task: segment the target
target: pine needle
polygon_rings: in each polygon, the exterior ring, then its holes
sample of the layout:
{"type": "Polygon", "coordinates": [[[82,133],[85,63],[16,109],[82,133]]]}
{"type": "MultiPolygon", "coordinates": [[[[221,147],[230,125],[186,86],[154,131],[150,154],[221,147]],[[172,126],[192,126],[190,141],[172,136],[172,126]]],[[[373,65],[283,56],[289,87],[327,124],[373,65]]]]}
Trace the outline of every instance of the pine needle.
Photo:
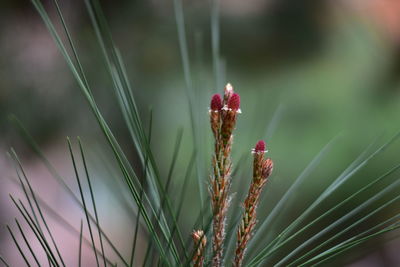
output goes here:
{"type": "Polygon", "coordinates": [[[84,209],[85,217],[86,217],[86,221],[89,231],[90,236],[92,243],[93,250],[96,261],[96,265],[100,267],[96,248],[96,247],[92,230],[91,225],[89,218],[85,199],[83,193],[83,191],[78,172],[74,156],[69,138],[67,138],[67,141],[70,154],[74,170],[75,171],[75,175],[79,189],[80,194],[84,209]]]}

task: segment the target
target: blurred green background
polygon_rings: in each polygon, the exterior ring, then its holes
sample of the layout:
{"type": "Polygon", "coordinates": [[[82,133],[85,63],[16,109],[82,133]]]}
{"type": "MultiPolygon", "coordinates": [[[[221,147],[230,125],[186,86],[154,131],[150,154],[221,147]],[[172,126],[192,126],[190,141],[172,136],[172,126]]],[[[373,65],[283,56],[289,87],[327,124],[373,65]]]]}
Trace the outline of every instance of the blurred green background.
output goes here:
{"type": "MultiPolygon", "coordinates": [[[[270,0],[220,0],[220,57],[218,63],[220,79],[215,79],[211,32],[211,3],[207,1],[184,1],[186,29],[196,101],[193,105],[201,147],[197,148],[204,157],[198,160],[196,169],[207,182],[212,144],[208,123],[208,102],[213,93],[222,91],[225,83],[230,82],[241,96],[243,113],[239,116],[234,145],[234,162],[240,162],[240,168],[234,178],[233,190],[241,197],[247,189],[251,173],[250,150],[257,140],[265,139],[276,168],[273,177],[274,191],[266,189],[266,198],[260,208],[260,216],[267,214],[294,180],[314,157],[332,138],[337,137],[335,145],[312,175],[297,201],[278,220],[284,222],[302,210],[374,140],[386,140],[400,129],[398,122],[400,91],[400,4],[396,1],[368,0],[364,1],[270,0]]],[[[93,176],[100,177],[96,183],[97,197],[102,206],[101,219],[123,247],[131,242],[124,229],[131,235],[131,215],[119,215],[118,220],[110,220],[109,215],[123,213],[113,194],[104,161],[113,169],[114,164],[96,122],[55,44],[29,1],[2,1],[0,8],[0,224],[11,223],[15,214],[7,194],[18,190],[7,178],[15,175],[5,153],[13,146],[22,159],[33,181],[48,201],[69,214],[74,225],[78,225],[81,215],[74,214],[72,205],[50,181],[50,176],[8,120],[9,114],[15,114],[38,142],[49,159],[75,188],[71,164],[65,143],[65,136],[80,136],[91,154],[93,176]]],[[[172,1],[100,1],[109,23],[116,44],[123,56],[143,122],[148,128],[150,109],[153,110],[152,148],[163,177],[167,176],[178,128],[183,127],[183,140],[173,178],[171,191],[178,190],[181,186],[190,157],[194,150],[190,119],[172,1]]],[[[113,92],[84,4],[79,1],[60,1],[99,106],[132,162],[137,160],[113,92]]],[[[398,162],[399,145],[394,145],[381,157],[374,161],[334,197],[343,198],[363,183],[376,177],[398,162]]],[[[360,258],[359,266],[398,266],[400,259],[394,251],[399,248],[399,241],[360,258]]],[[[197,175],[193,172],[181,223],[189,234],[199,208],[197,175]]],[[[8,235],[2,226],[0,230],[0,252],[17,266],[20,262],[8,235]]],[[[44,1],[50,13],[55,19],[55,11],[51,1],[44,1]]]]}

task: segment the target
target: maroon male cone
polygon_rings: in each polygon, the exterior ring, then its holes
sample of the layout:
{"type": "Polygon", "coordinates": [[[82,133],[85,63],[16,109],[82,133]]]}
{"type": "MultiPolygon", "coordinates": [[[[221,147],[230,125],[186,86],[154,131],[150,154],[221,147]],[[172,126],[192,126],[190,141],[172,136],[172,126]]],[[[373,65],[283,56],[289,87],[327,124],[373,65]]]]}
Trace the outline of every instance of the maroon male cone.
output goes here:
{"type": "Polygon", "coordinates": [[[221,110],[223,106],[221,96],[218,94],[214,94],[212,97],[210,105],[210,120],[211,128],[215,138],[219,138],[218,137],[221,121],[220,119],[221,115],[221,110]]]}
{"type": "Polygon", "coordinates": [[[264,153],[265,151],[266,145],[264,141],[263,140],[259,140],[261,141],[258,141],[254,149],[255,154],[256,153],[260,153],[260,152],[264,153]]]}

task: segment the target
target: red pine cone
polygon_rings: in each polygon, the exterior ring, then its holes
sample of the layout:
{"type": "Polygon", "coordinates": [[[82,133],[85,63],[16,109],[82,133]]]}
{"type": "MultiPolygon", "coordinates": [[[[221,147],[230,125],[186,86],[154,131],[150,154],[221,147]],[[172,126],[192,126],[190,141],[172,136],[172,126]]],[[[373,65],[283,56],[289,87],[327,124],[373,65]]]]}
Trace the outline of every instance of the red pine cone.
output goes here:
{"type": "Polygon", "coordinates": [[[236,111],[237,110],[240,108],[240,96],[236,93],[234,93],[228,100],[227,106],[231,109],[236,111]]]}
{"type": "Polygon", "coordinates": [[[261,141],[258,141],[256,145],[254,150],[256,153],[259,152],[263,152],[265,151],[266,145],[264,141],[263,140],[259,140],[261,141]]]}
{"type": "Polygon", "coordinates": [[[212,97],[210,106],[211,110],[216,111],[221,110],[223,106],[222,105],[222,99],[220,95],[218,94],[214,94],[212,97]]]}

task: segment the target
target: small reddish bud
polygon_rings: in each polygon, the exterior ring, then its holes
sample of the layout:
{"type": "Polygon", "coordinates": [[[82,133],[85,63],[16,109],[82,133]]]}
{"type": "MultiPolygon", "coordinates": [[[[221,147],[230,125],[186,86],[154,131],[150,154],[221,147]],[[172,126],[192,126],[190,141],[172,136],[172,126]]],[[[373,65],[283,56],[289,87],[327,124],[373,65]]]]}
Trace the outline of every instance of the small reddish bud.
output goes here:
{"type": "Polygon", "coordinates": [[[224,104],[227,104],[228,100],[232,95],[234,93],[232,85],[229,83],[225,86],[224,91],[224,104]]]}
{"type": "Polygon", "coordinates": [[[216,111],[221,110],[222,108],[222,100],[220,95],[218,94],[214,94],[212,97],[210,106],[211,110],[216,111]]]}
{"type": "Polygon", "coordinates": [[[271,174],[273,169],[273,161],[269,158],[267,158],[264,162],[262,168],[262,175],[264,178],[268,178],[271,174]]]}
{"type": "Polygon", "coordinates": [[[205,236],[203,231],[201,230],[197,230],[192,233],[192,237],[194,242],[194,247],[196,248],[195,252],[193,256],[193,266],[196,267],[202,267],[204,264],[204,252],[207,242],[206,236],[205,236]]]}
{"type": "Polygon", "coordinates": [[[258,141],[255,147],[254,152],[264,152],[266,147],[266,145],[264,141],[263,140],[259,140],[261,141],[258,141]]]}
{"type": "Polygon", "coordinates": [[[239,110],[240,106],[240,97],[237,93],[233,93],[235,94],[232,94],[230,98],[229,97],[227,105],[228,107],[229,108],[233,110],[239,110]]]}
{"type": "Polygon", "coordinates": [[[196,230],[198,231],[193,231],[192,234],[193,239],[196,241],[201,240],[199,239],[203,238],[204,232],[201,230],[196,230]]]}

